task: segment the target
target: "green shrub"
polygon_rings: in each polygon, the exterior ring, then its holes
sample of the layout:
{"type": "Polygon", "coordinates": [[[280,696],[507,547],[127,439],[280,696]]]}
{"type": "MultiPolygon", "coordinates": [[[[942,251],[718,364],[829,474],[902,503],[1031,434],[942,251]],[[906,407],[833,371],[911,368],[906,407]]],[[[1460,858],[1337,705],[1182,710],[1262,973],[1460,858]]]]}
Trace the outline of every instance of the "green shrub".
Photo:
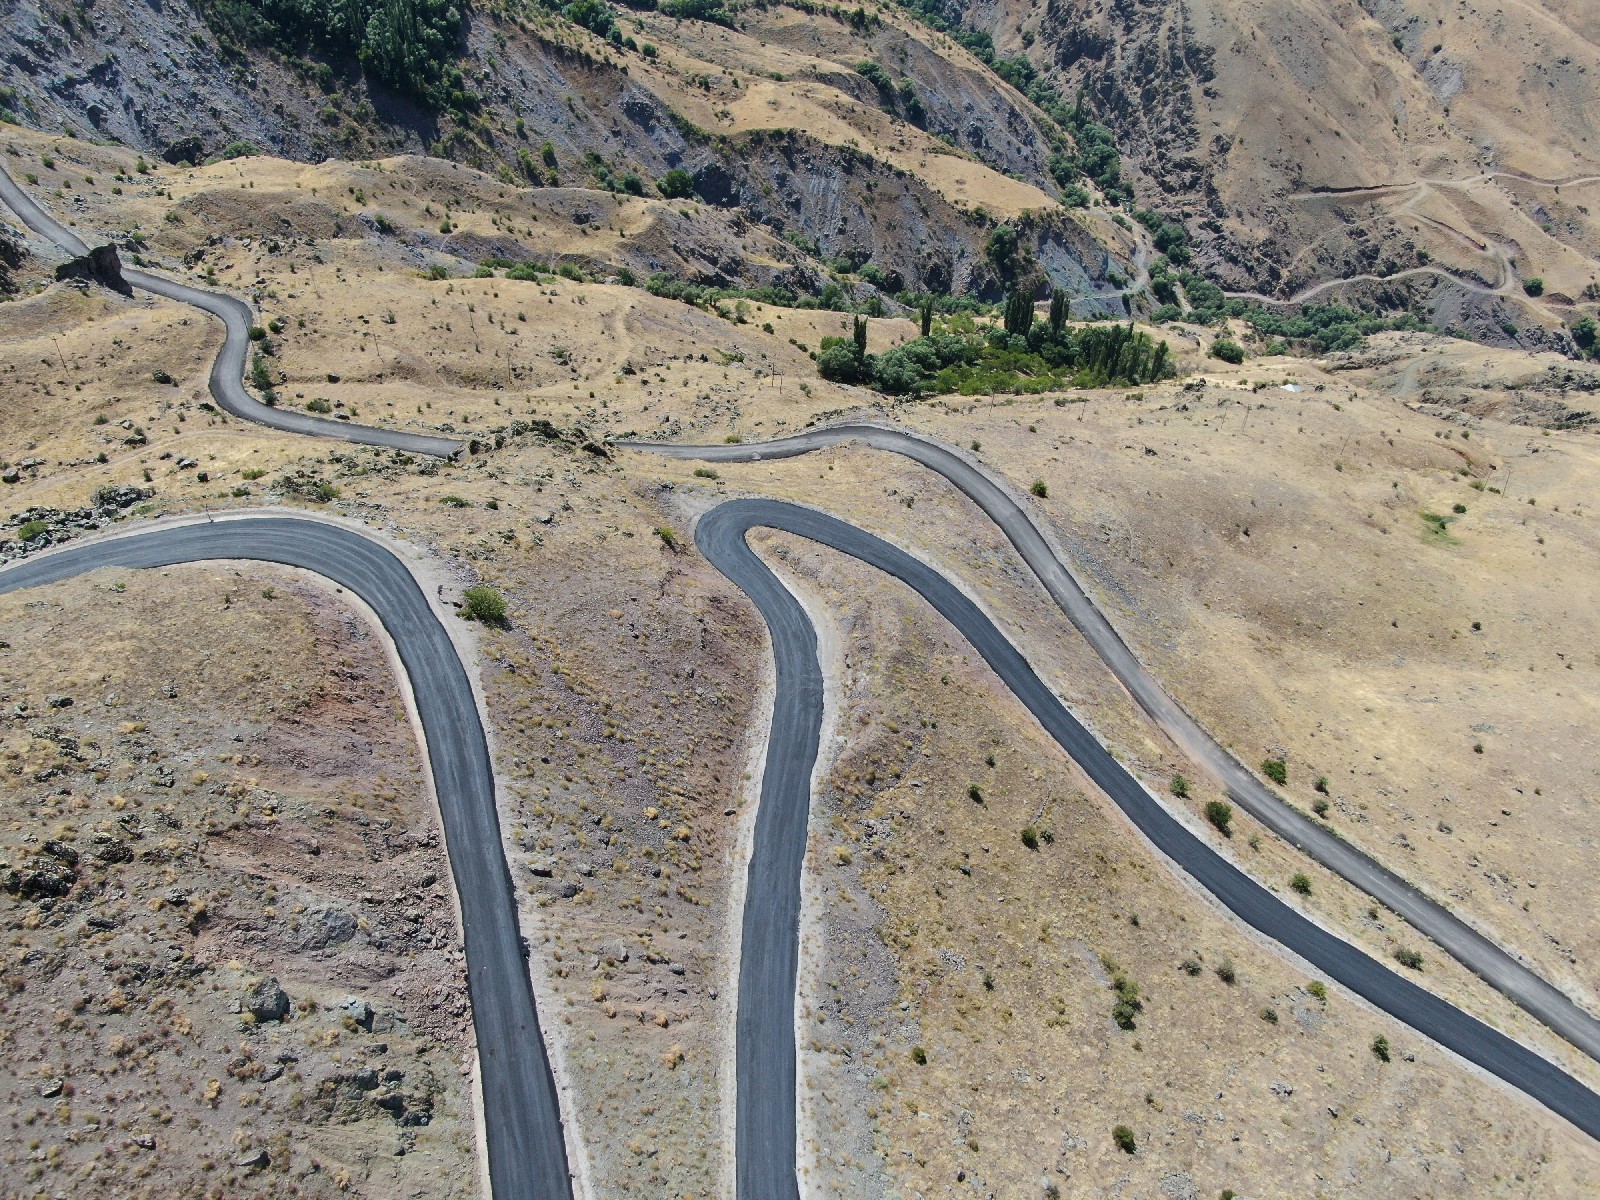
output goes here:
{"type": "Polygon", "coordinates": [[[1119,1149],[1128,1154],[1134,1154],[1137,1147],[1134,1131],[1128,1126],[1119,1124],[1112,1129],[1112,1137],[1115,1144],[1119,1149]]]}
{"type": "Polygon", "coordinates": [[[694,193],[694,181],[689,172],[681,168],[673,168],[657,181],[657,187],[663,197],[670,199],[680,199],[692,197],[694,193]]]}
{"type": "Polygon", "coordinates": [[[1215,972],[1220,980],[1231,986],[1236,982],[1237,976],[1236,969],[1230,958],[1224,958],[1215,968],[1215,972]]]}
{"type": "Polygon", "coordinates": [[[982,790],[978,784],[974,783],[970,783],[967,788],[967,792],[969,799],[976,803],[982,804],[984,799],[982,790]]]}
{"type": "Polygon", "coordinates": [[[1039,833],[1034,827],[1030,826],[1021,830],[1021,840],[1025,847],[1031,850],[1038,850],[1039,846],[1039,833]]]}
{"type": "Polygon", "coordinates": [[[1262,1020],[1270,1024],[1275,1025],[1279,1023],[1279,1016],[1274,1008],[1269,1006],[1263,1008],[1259,1014],[1262,1020]]]}
{"type": "Polygon", "coordinates": [[[475,620],[487,625],[505,625],[507,621],[507,608],[505,600],[497,590],[489,586],[479,585],[466,590],[463,597],[462,615],[467,619],[475,620]]]}
{"type": "Polygon", "coordinates": [[[438,502],[442,505],[455,508],[465,508],[471,506],[471,502],[460,496],[452,494],[448,494],[438,498],[438,502]]]}
{"type": "Polygon", "coordinates": [[[1112,985],[1117,997],[1112,1010],[1112,1016],[1117,1025],[1124,1030],[1132,1030],[1136,1028],[1135,1016],[1143,1009],[1138,984],[1120,971],[1114,971],[1112,981],[1112,985]]]}
{"type": "Polygon", "coordinates": [[[1542,295],[1544,291],[1544,282],[1542,278],[1538,277],[1531,277],[1523,281],[1523,289],[1526,294],[1531,297],[1538,297],[1542,295]]]}
{"type": "Polygon", "coordinates": [[[1386,1063],[1391,1061],[1391,1055],[1390,1046],[1386,1036],[1379,1034],[1371,1044],[1372,1053],[1382,1062],[1386,1063]]]}
{"type": "Polygon", "coordinates": [[[1213,342],[1209,352],[1211,356],[1228,363],[1236,365],[1241,364],[1245,359],[1245,352],[1243,347],[1231,339],[1225,338],[1219,338],[1213,342]]]}
{"type": "Polygon", "coordinates": [[[1183,775],[1179,774],[1173,777],[1170,784],[1170,789],[1173,795],[1180,799],[1186,799],[1190,794],[1190,784],[1183,775]]]}
{"type": "Polygon", "coordinates": [[[1392,956],[1402,965],[1410,969],[1419,971],[1423,970],[1423,956],[1419,951],[1405,947],[1396,947],[1392,952],[1392,956]]]}
{"type": "Polygon", "coordinates": [[[1320,981],[1312,981],[1306,985],[1306,991],[1314,998],[1321,1002],[1325,1003],[1327,998],[1327,992],[1326,985],[1320,981]]]}
{"type": "Polygon", "coordinates": [[[1287,782],[1287,768],[1285,760],[1272,758],[1262,760],[1260,767],[1262,773],[1279,786],[1284,786],[1287,782]]]}
{"type": "Polygon", "coordinates": [[[37,539],[48,531],[48,526],[46,522],[38,520],[34,520],[26,523],[18,529],[17,534],[20,541],[31,542],[37,539]]]}
{"type": "Polygon", "coordinates": [[[1233,817],[1233,807],[1224,801],[1214,800],[1207,803],[1204,810],[1206,818],[1215,828],[1225,836],[1231,837],[1231,821],[1233,817]]]}
{"type": "Polygon", "coordinates": [[[1330,808],[1330,803],[1326,798],[1320,797],[1313,802],[1313,811],[1319,817],[1326,818],[1330,808]]]}
{"type": "Polygon", "coordinates": [[[332,404],[325,398],[317,397],[307,402],[306,407],[308,411],[321,414],[327,414],[332,412],[332,404]]]}
{"type": "Polygon", "coordinates": [[[927,1054],[925,1048],[919,1045],[912,1048],[911,1055],[912,1060],[919,1065],[925,1065],[927,1061],[927,1054]]]}
{"type": "Polygon", "coordinates": [[[1326,775],[1319,775],[1314,783],[1314,790],[1324,795],[1329,795],[1330,781],[1326,775]]]}
{"type": "Polygon", "coordinates": [[[1290,880],[1290,888],[1301,896],[1310,896],[1313,888],[1310,878],[1302,872],[1298,872],[1290,880]]]}
{"type": "Polygon", "coordinates": [[[1045,481],[1041,479],[1035,480],[1030,489],[1031,493],[1038,498],[1048,498],[1048,486],[1045,481]]]}

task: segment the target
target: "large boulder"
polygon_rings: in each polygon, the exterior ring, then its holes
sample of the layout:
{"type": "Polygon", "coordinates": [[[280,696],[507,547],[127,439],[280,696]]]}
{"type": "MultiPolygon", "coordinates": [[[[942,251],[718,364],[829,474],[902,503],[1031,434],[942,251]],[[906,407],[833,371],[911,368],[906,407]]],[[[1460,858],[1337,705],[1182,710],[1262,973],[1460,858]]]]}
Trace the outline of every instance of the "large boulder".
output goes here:
{"type": "Polygon", "coordinates": [[[55,280],[79,279],[101,285],[125,295],[132,296],[133,290],[122,275],[120,260],[114,245],[108,244],[92,248],[87,254],[72,259],[56,268],[55,280]]]}
{"type": "Polygon", "coordinates": [[[246,1011],[259,1023],[274,1021],[282,1022],[290,1012],[290,999],[275,977],[268,976],[260,980],[249,992],[245,1000],[246,1011]]]}

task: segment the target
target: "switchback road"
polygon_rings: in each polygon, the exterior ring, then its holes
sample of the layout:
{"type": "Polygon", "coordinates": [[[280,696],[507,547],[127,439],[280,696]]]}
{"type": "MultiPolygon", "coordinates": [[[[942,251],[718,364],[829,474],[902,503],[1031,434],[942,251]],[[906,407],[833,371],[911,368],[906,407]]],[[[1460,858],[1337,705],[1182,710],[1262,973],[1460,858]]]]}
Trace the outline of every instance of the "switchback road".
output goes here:
{"type": "Polygon", "coordinates": [[[850,555],[908,584],[968,641],[1043,727],[1159,851],[1240,919],[1390,1015],[1527,1094],[1589,1134],[1600,1139],[1600,1097],[1546,1059],[1455,1007],[1311,921],[1238,869],[1172,816],[1073,716],[977,605],[935,569],[845,521],[777,500],[749,499],[725,502],[698,520],[694,538],[702,554],[753,600],[769,626],[776,669],[776,694],[746,895],[739,979],[736,1058],[736,1171],[738,1200],[797,1200],[797,1070],[794,1016],[800,894],[811,786],[823,712],[823,682],[815,631],[802,606],[748,546],[745,534],[756,526],[785,531],[850,555]]]}
{"type": "Polygon", "coordinates": [[[241,516],[204,523],[165,526],[35,555],[0,570],[0,594],[60,580],[103,567],[146,568],[217,559],[264,561],[308,569],[352,591],[375,611],[396,647],[416,702],[461,911],[470,1000],[477,1039],[492,1193],[500,1200],[566,1200],[573,1195],[558,1101],[522,947],[512,881],[502,848],[491,763],[472,687],[456,650],[410,570],[382,544],[353,530],[314,519],[279,516],[241,516]]]}

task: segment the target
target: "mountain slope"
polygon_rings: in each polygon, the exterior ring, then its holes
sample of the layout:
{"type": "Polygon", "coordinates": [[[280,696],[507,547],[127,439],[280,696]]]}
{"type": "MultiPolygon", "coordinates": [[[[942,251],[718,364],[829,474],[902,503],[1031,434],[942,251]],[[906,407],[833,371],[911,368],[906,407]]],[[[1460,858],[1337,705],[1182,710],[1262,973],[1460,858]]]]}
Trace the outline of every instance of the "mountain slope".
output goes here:
{"type": "Polygon", "coordinates": [[[1079,91],[1117,134],[1144,202],[1184,215],[1201,249],[1200,261],[1227,287],[1288,297],[1316,283],[1367,273],[1390,275],[1412,268],[1436,267],[1483,290],[1475,293],[1428,271],[1386,288],[1390,304],[1421,298],[1441,322],[1504,341],[1506,323],[1552,330],[1593,304],[1586,291],[1599,278],[1600,222],[1588,209],[1600,195],[1600,181],[1559,183],[1600,174],[1600,40],[1592,7],[1566,0],[1493,6],[1420,0],[1169,0],[1101,5],[1082,0],[1051,0],[1043,9],[990,0],[966,14],[972,27],[990,30],[1002,51],[1026,51],[1068,96],[1079,91]]]}

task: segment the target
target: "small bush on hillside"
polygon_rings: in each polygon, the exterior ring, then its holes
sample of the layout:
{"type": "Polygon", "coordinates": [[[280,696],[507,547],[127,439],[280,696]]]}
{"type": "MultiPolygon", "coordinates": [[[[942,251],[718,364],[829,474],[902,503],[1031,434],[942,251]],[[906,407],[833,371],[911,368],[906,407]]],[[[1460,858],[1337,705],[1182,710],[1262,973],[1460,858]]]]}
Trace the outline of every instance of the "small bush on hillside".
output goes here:
{"type": "Polygon", "coordinates": [[[1136,1138],[1133,1130],[1129,1126],[1119,1124],[1113,1128],[1112,1135],[1114,1143],[1119,1149],[1128,1154],[1133,1154],[1136,1150],[1136,1138]]]}
{"type": "Polygon", "coordinates": [[[22,542],[32,542],[47,532],[48,526],[44,521],[34,520],[26,523],[18,529],[17,536],[22,542]]]}
{"type": "Polygon", "coordinates": [[[1209,352],[1211,356],[1228,363],[1236,365],[1241,364],[1245,358],[1245,352],[1242,346],[1231,339],[1219,338],[1212,345],[1209,352]]]}
{"type": "Polygon", "coordinates": [[[1031,493],[1038,498],[1048,498],[1048,486],[1041,478],[1034,481],[1030,489],[1031,493]]]}
{"type": "Polygon", "coordinates": [[[1310,878],[1305,873],[1301,872],[1296,874],[1291,878],[1290,885],[1291,889],[1301,896],[1310,896],[1313,888],[1310,878]]]}
{"type": "Polygon", "coordinates": [[[1033,827],[1029,826],[1024,828],[1021,832],[1021,839],[1024,846],[1030,850],[1038,850],[1039,846],[1039,832],[1033,827]]]}
{"type": "Polygon", "coordinates": [[[1233,810],[1232,806],[1222,801],[1214,800],[1207,803],[1205,807],[1205,815],[1207,820],[1220,832],[1227,836],[1231,837],[1231,821],[1233,817],[1233,810]]]}
{"type": "Polygon", "coordinates": [[[657,181],[657,187],[663,197],[670,199],[680,199],[692,197],[694,193],[694,181],[689,172],[681,168],[673,168],[657,181]]]}
{"type": "Polygon", "coordinates": [[[1423,956],[1419,951],[1405,947],[1397,947],[1391,952],[1396,961],[1409,969],[1421,971],[1423,967],[1423,956]]]}
{"type": "Polygon", "coordinates": [[[1262,773],[1279,786],[1284,786],[1287,782],[1287,769],[1286,762],[1282,759],[1269,758],[1262,761],[1261,766],[1262,773]]]}
{"type": "Polygon", "coordinates": [[[1122,1030],[1132,1030],[1136,1028],[1135,1018],[1142,1008],[1138,984],[1119,971],[1113,974],[1112,985],[1117,997],[1112,1012],[1113,1019],[1122,1030]]]}
{"type": "Polygon", "coordinates": [[[1544,282],[1542,278],[1536,277],[1527,278],[1523,283],[1523,289],[1528,296],[1533,297],[1537,297],[1542,295],[1544,291],[1544,282]]]}
{"type": "Polygon", "coordinates": [[[1379,1034],[1371,1044],[1371,1049],[1374,1055],[1382,1062],[1386,1063],[1391,1061],[1391,1055],[1390,1046],[1386,1036],[1379,1034]]]}
{"type": "Polygon", "coordinates": [[[1190,794],[1190,784],[1183,775],[1179,774],[1173,777],[1170,786],[1171,794],[1180,799],[1186,799],[1190,794]]]}
{"type": "Polygon", "coordinates": [[[507,608],[505,600],[497,590],[491,587],[481,585],[467,589],[463,597],[462,615],[471,620],[475,620],[487,625],[504,625],[507,621],[507,608]]]}

